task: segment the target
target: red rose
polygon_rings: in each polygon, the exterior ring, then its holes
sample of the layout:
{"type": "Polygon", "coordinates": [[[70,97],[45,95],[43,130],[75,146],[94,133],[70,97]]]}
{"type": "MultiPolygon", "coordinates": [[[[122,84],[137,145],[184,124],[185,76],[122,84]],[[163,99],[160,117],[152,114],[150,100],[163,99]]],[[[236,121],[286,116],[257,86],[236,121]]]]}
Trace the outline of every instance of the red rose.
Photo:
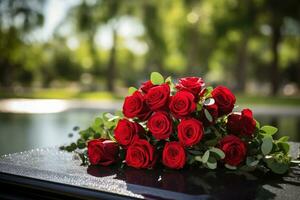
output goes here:
{"type": "Polygon", "coordinates": [[[184,167],[186,160],[186,154],[184,149],[182,145],[178,142],[169,142],[165,144],[163,151],[163,155],[162,161],[164,165],[170,168],[175,169],[179,169],[184,167]]]}
{"type": "Polygon", "coordinates": [[[147,126],[149,129],[149,130],[156,139],[160,140],[169,138],[170,135],[172,131],[172,121],[171,119],[166,112],[157,112],[151,116],[148,121],[147,126]]]}
{"type": "Polygon", "coordinates": [[[181,144],[188,147],[196,144],[202,139],[204,132],[203,126],[201,122],[195,119],[191,118],[192,119],[184,119],[179,123],[178,128],[178,138],[181,144]]]}
{"type": "Polygon", "coordinates": [[[247,136],[249,137],[253,136],[256,126],[256,122],[253,117],[252,111],[249,109],[245,109],[240,113],[233,113],[228,116],[227,128],[228,130],[231,134],[247,136]]]}
{"type": "Polygon", "coordinates": [[[168,84],[161,84],[163,85],[156,86],[151,88],[146,95],[146,101],[151,110],[155,111],[159,110],[163,110],[167,108],[167,105],[169,100],[170,92],[170,88],[168,84]]]}
{"type": "Polygon", "coordinates": [[[169,108],[172,114],[177,118],[181,118],[189,116],[191,113],[195,111],[196,107],[195,98],[192,93],[185,91],[180,91],[175,94],[175,95],[171,97],[171,102],[170,100],[169,108]]]}
{"type": "Polygon", "coordinates": [[[92,165],[98,165],[107,166],[115,162],[118,158],[119,148],[117,143],[110,140],[102,139],[95,139],[88,142],[88,149],[87,151],[89,160],[92,165]]]}
{"type": "Polygon", "coordinates": [[[196,97],[199,94],[202,88],[205,84],[202,78],[198,77],[184,77],[186,78],[181,78],[176,86],[177,89],[181,91],[183,90],[188,91],[195,95],[196,97]]]}
{"type": "Polygon", "coordinates": [[[156,159],[155,150],[153,146],[146,140],[142,139],[137,139],[139,140],[135,140],[133,144],[128,147],[126,155],[126,162],[128,166],[131,166],[135,168],[151,168],[155,165],[156,159]]]}
{"type": "Polygon", "coordinates": [[[225,160],[224,158],[225,163],[226,163],[232,166],[236,166],[240,164],[243,160],[244,161],[246,154],[246,146],[244,142],[237,137],[233,135],[228,135],[224,137],[223,137],[221,141],[220,142],[220,148],[225,154],[225,160]]]}
{"type": "Polygon", "coordinates": [[[148,94],[148,92],[151,88],[155,86],[155,84],[154,86],[150,80],[147,81],[143,83],[142,84],[140,88],[139,89],[146,94],[147,92],[148,94]]]}
{"type": "Polygon", "coordinates": [[[235,97],[229,89],[223,86],[218,86],[212,91],[212,95],[218,107],[218,112],[220,117],[221,116],[227,114],[229,114],[233,109],[236,101],[235,97]]]}
{"type": "Polygon", "coordinates": [[[126,148],[131,144],[132,144],[134,140],[145,134],[145,131],[143,127],[138,123],[129,121],[130,120],[124,119],[120,119],[115,129],[114,130],[114,134],[115,138],[119,144],[126,148]]]}
{"type": "Polygon", "coordinates": [[[201,112],[201,117],[200,115],[201,120],[205,126],[209,126],[215,123],[215,122],[218,117],[218,108],[216,104],[211,104],[213,105],[203,106],[203,108],[201,112]],[[205,108],[210,114],[213,120],[212,122],[209,121],[205,115],[204,110],[205,108]]]}
{"type": "Polygon", "coordinates": [[[123,107],[123,111],[124,115],[128,118],[132,118],[137,117],[141,120],[143,121],[147,119],[151,114],[151,112],[149,108],[146,103],[145,98],[140,92],[136,91],[130,96],[127,96],[124,101],[123,107]]]}

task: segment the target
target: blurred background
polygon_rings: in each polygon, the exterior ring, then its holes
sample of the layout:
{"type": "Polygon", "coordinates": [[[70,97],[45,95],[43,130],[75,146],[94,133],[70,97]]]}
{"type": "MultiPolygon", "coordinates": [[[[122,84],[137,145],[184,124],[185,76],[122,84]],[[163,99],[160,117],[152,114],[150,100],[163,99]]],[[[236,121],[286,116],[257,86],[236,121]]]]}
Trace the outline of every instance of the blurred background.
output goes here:
{"type": "Polygon", "coordinates": [[[280,130],[279,135],[289,135],[292,141],[300,141],[300,2],[296,0],[172,0],[149,0],[145,1],[135,0],[29,0],[0,0],[0,154],[4,154],[39,147],[57,145],[74,140],[72,128],[78,125],[83,128],[89,124],[94,116],[104,111],[121,109],[121,100],[127,93],[127,86],[138,87],[140,83],[148,79],[151,71],[158,71],[166,77],[170,75],[175,78],[186,76],[202,76],[209,85],[224,84],[236,93],[240,107],[248,107],[254,110],[256,118],[260,121],[278,126],[280,130]]]}

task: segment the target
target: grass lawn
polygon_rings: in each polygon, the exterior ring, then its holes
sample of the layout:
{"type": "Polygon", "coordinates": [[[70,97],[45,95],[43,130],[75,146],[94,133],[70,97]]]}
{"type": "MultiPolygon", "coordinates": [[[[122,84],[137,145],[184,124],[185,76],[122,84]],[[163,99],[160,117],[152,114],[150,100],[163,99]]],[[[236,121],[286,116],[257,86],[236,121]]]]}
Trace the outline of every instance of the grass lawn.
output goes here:
{"type": "MultiPolygon", "coordinates": [[[[78,92],[66,89],[44,89],[28,93],[16,94],[0,92],[0,99],[9,98],[28,98],[35,99],[33,98],[44,99],[74,99],[97,100],[122,100],[123,96],[119,94],[113,94],[109,92],[102,91],[96,92],[78,92]]],[[[277,97],[255,96],[241,95],[237,95],[237,104],[242,105],[248,104],[255,105],[275,105],[296,106],[300,106],[300,96],[294,97],[277,97]]]]}
{"type": "Polygon", "coordinates": [[[103,91],[95,92],[79,92],[66,89],[42,89],[44,90],[40,90],[27,93],[10,93],[0,92],[0,99],[9,98],[19,98],[40,99],[79,99],[98,100],[115,100],[122,99],[122,96],[108,92],[103,91]]]}

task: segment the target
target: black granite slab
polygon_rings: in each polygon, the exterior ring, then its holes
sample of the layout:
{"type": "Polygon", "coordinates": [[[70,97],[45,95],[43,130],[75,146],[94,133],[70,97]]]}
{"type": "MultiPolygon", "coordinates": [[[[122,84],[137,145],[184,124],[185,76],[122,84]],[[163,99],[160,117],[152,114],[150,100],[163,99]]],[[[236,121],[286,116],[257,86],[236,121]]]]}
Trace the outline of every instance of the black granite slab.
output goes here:
{"type": "MultiPolygon", "coordinates": [[[[128,167],[121,169],[115,166],[108,167],[90,166],[88,167],[80,166],[80,161],[75,158],[73,154],[59,151],[58,148],[48,148],[44,149],[36,149],[30,151],[1,156],[0,161],[0,199],[7,198],[14,194],[20,197],[28,197],[38,199],[49,197],[57,198],[72,197],[73,199],[82,198],[121,199],[134,198],[157,199],[300,199],[300,167],[293,167],[288,174],[281,176],[270,173],[233,171],[221,169],[217,170],[195,169],[185,169],[177,171],[160,169],[150,170],[139,170],[128,167]]],[[[291,152],[294,157],[298,155],[299,143],[292,143],[292,148],[291,152]]]]}

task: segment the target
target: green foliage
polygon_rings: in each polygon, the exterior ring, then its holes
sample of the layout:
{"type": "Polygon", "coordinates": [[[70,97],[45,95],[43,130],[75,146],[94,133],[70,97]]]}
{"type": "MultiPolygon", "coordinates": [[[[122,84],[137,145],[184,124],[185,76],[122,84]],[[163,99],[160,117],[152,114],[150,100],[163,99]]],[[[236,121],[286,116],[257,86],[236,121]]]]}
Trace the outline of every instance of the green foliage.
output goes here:
{"type": "Polygon", "coordinates": [[[279,130],[275,127],[271,126],[267,125],[268,126],[264,126],[260,128],[260,132],[264,134],[271,135],[273,135],[279,130]]]}
{"type": "Polygon", "coordinates": [[[220,149],[215,147],[212,147],[208,150],[211,152],[215,153],[219,158],[220,159],[224,159],[225,157],[225,156],[224,152],[220,149]]]}
{"type": "Polygon", "coordinates": [[[160,85],[160,84],[164,83],[164,79],[162,75],[160,73],[156,72],[152,72],[150,76],[150,81],[151,79],[152,84],[156,85],[160,85]]]}
{"type": "Polygon", "coordinates": [[[208,160],[210,155],[210,151],[208,150],[207,150],[202,157],[202,163],[207,163],[208,160]]]}
{"type": "Polygon", "coordinates": [[[133,94],[136,90],[137,92],[137,88],[133,87],[129,87],[128,92],[129,95],[133,94]]]}
{"type": "Polygon", "coordinates": [[[275,173],[279,174],[283,174],[287,172],[288,171],[291,159],[290,157],[282,153],[275,153],[277,154],[273,154],[265,159],[265,161],[268,167],[275,173]]]}
{"type": "Polygon", "coordinates": [[[211,115],[207,109],[204,109],[204,112],[205,116],[210,123],[211,121],[212,123],[213,119],[211,115]]]}
{"type": "Polygon", "coordinates": [[[262,141],[261,150],[264,155],[265,155],[269,154],[272,150],[273,146],[273,140],[271,136],[267,135],[262,139],[262,141]]]}

